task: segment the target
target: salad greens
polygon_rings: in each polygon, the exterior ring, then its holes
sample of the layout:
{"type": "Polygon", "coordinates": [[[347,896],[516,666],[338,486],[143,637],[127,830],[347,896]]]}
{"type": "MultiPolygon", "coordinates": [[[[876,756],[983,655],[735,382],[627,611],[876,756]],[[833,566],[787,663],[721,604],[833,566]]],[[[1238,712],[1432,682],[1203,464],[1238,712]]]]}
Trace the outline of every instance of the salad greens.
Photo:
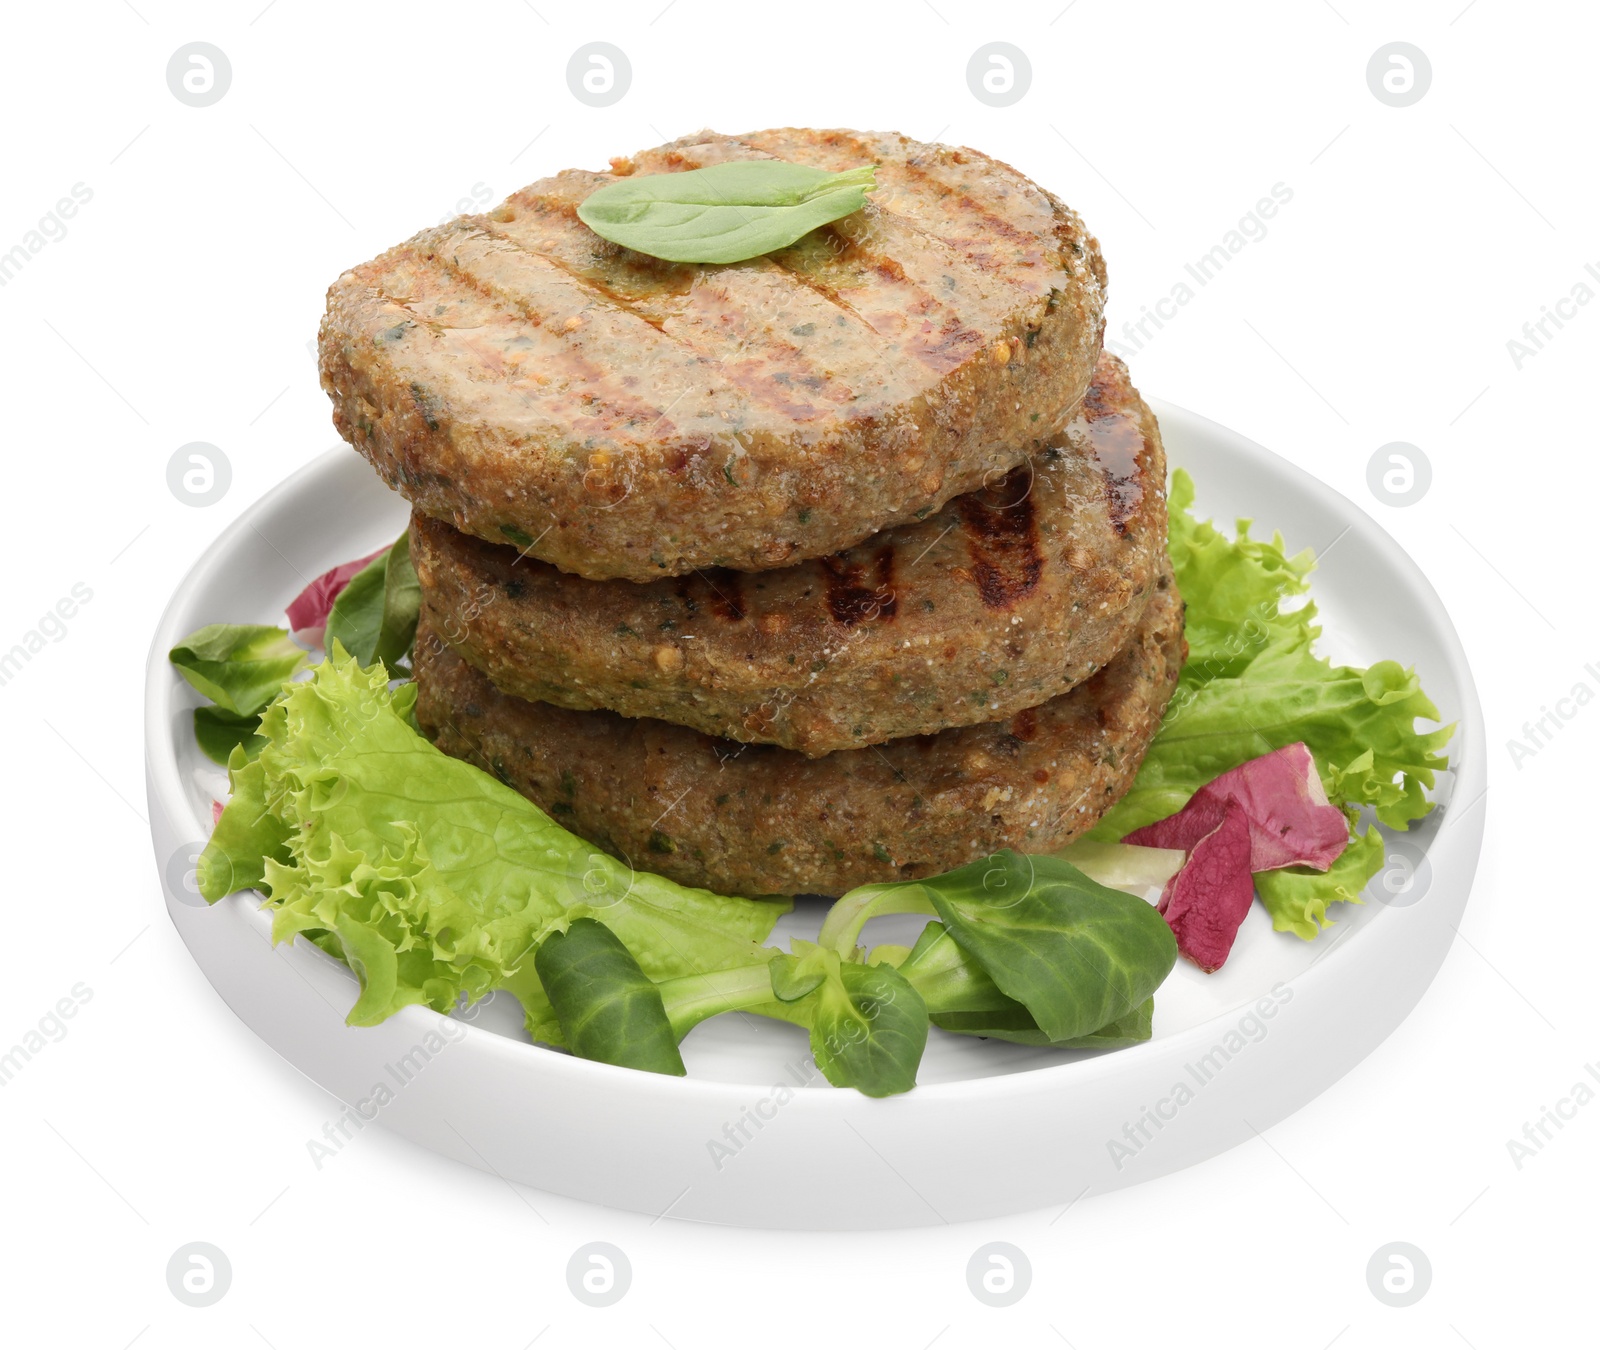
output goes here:
{"type": "Polygon", "coordinates": [[[226,712],[241,716],[258,713],[277,696],[283,684],[308,662],[308,654],[291,640],[286,630],[273,626],[212,624],[197,631],[169,652],[170,661],[190,685],[226,712]]]}
{"type": "MultiPolygon", "coordinates": [[[[898,968],[924,998],[931,1022],[945,1031],[1027,1044],[1076,1049],[1111,1048],[1150,1039],[1154,999],[1152,995],[1123,1017],[1084,1036],[1055,1039],[1041,1029],[1028,1007],[1004,994],[985,970],[963,950],[940,922],[928,924],[909,953],[899,963],[898,968]]],[[[879,948],[868,959],[876,959],[879,948]]]]}
{"type": "Polygon", "coordinates": [[[747,260],[789,246],[811,230],[860,210],[875,185],[875,166],[865,165],[836,173],[775,159],[730,161],[683,172],[623,177],[590,194],[578,207],[578,218],[600,237],[649,256],[673,262],[727,264],[747,260]]]}
{"type": "Polygon", "coordinates": [[[1385,845],[1378,828],[1370,827],[1364,832],[1354,832],[1343,853],[1325,873],[1306,867],[1287,867],[1254,875],[1256,894],[1272,917],[1277,931],[1291,932],[1304,939],[1314,939],[1330,922],[1325,915],[1330,902],[1360,903],[1360,894],[1385,861],[1385,845]]]}
{"type": "MultiPolygon", "coordinates": [[[[373,1025],[408,1004],[423,1003],[442,1011],[512,983],[543,940],[579,917],[597,917],[621,940],[647,975],[658,980],[751,962],[787,902],[737,900],[678,885],[596,852],[499,780],[438,751],[409,724],[415,685],[391,690],[384,666],[363,667],[336,647],[307,680],[290,684],[261,719],[266,745],[253,762],[238,752],[230,766],[234,792],[197,867],[198,889],[210,901],[247,885],[261,885],[272,913],[274,942],[305,932],[344,959],[358,975],[361,993],[348,1019],[355,1025],[373,1025]]],[[[547,1034],[551,1020],[546,1002],[522,984],[531,1017],[547,1034]]]]}
{"type": "Polygon", "coordinates": [[[622,942],[605,925],[591,918],[574,918],[563,932],[551,933],[535,951],[536,974],[559,1022],[567,1045],[578,1056],[638,1069],[682,1076],[686,1071],[677,1047],[680,1035],[669,1020],[661,993],[622,942]]]}
{"type": "Polygon", "coordinates": [[[392,671],[404,665],[413,642],[420,608],[421,588],[410,560],[409,532],[405,532],[387,550],[374,557],[338,594],[327,617],[326,640],[329,646],[336,640],[364,667],[378,660],[392,671]]]}
{"type": "Polygon", "coordinates": [[[194,710],[193,725],[196,741],[204,754],[218,764],[227,765],[235,746],[242,747],[247,757],[254,757],[266,743],[259,733],[259,713],[239,715],[214,705],[205,705],[194,710]]]}
{"type": "Polygon", "coordinates": [[[930,879],[863,886],[841,898],[825,922],[819,940],[840,949],[852,945],[866,919],[889,913],[935,913],[938,917],[899,967],[915,986],[927,978],[932,1007],[944,1013],[993,1011],[1015,1005],[1026,1010],[1048,1043],[1061,1043],[1090,1034],[1122,1018],[1149,998],[1169,973],[1178,955],[1172,932],[1158,913],[1141,899],[1096,883],[1070,863],[1055,857],[1022,855],[1008,850],[930,879]],[[960,956],[959,976],[952,982],[952,964],[960,956]]]}
{"type": "MultiPolygon", "coordinates": [[[[1314,656],[1315,608],[1301,599],[1313,559],[1239,532],[1233,540],[1192,517],[1193,483],[1179,470],[1172,488],[1170,548],[1186,603],[1190,655],[1171,709],[1128,795],[1087,839],[1049,857],[1003,852],[936,877],[858,887],[833,904],[815,942],[764,945],[789,901],[720,896],[633,869],[574,836],[497,778],[437,750],[415,728],[415,685],[390,681],[408,662],[420,596],[406,537],[325,591],[327,659],[317,665],[278,627],[210,625],[171,650],[173,664],[211,703],[194,714],[201,749],[228,764],[232,792],[196,869],[200,891],[209,901],[248,887],[263,892],[277,942],[304,936],[351,967],[361,987],[347,1020],[369,1026],[414,1003],[446,1011],[503,991],[521,1002],[530,1036],[591,1060],[682,1075],[681,1039],[703,1019],[730,1011],[781,1019],[807,1030],[816,1063],[829,1082],[881,1097],[913,1088],[930,1028],[1036,1046],[1106,1050],[1150,1039],[1154,996],[1178,957],[1169,924],[1136,892],[1165,883],[1186,855],[1113,842],[1182,808],[1205,783],[1269,750],[1304,741],[1330,799],[1353,822],[1363,809],[1396,829],[1423,813],[1451,729],[1417,732],[1415,719],[1438,719],[1414,675],[1387,661],[1359,671],[1314,656]],[[890,913],[928,916],[913,946],[859,946],[866,924],[890,913]]],[[[1356,833],[1327,873],[1295,866],[1256,874],[1258,891],[1277,928],[1310,939],[1326,924],[1328,903],[1356,900],[1385,857],[1381,834],[1356,833]]]]}
{"type": "Polygon", "coordinates": [[[928,1011],[915,988],[891,966],[873,966],[842,958],[838,952],[796,939],[794,955],[777,955],[771,962],[773,988],[782,1002],[798,1005],[810,1030],[810,1046],[817,1066],[832,1085],[854,1087],[867,1096],[886,1096],[912,1089],[928,1034],[928,1011]]]}
{"type": "Polygon", "coordinates": [[[271,626],[212,624],[197,631],[169,652],[169,659],[186,681],[216,706],[196,708],[193,717],[194,732],[201,750],[214,761],[226,765],[235,746],[243,746],[247,753],[258,753],[262,743],[257,731],[260,713],[278,694],[282,686],[309,662],[306,651],[294,643],[286,629],[271,626]]]}
{"type": "Polygon", "coordinates": [[[840,902],[842,912],[902,912],[931,907],[960,935],[970,997],[934,965],[869,964],[852,940],[828,945],[795,942],[790,953],[761,945],[787,902],[721,897],[639,871],[593,850],[497,779],[438,751],[409,723],[415,685],[392,688],[383,665],[363,667],[338,648],[304,680],[290,683],[260,721],[265,746],[253,760],[237,750],[230,765],[233,793],[197,866],[198,887],[209,901],[251,885],[265,892],[276,942],[304,934],[349,964],[361,985],[349,1022],[369,1026],[416,1002],[442,1011],[505,988],[523,1001],[531,1034],[590,1058],[664,1072],[682,1072],[675,1044],[699,1020],[723,1011],[748,1010],[806,1026],[819,1067],[829,1081],[879,1096],[912,1086],[931,1017],[918,983],[940,990],[942,1016],[1007,1009],[995,988],[1015,994],[1053,1044],[1091,1033],[1144,1003],[1173,964],[1174,946],[1166,926],[1143,901],[1093,884],[1068,863],[1007,853],[985,863],[924,882],[862,888],[840,902]]]}
{"type": "MultiPolygon", "coordinates": [[[[1432,808],[1424,793],[1449,762],[1443,752],[1455,728],[1417,731],[1416,719],[1438,722],[1438,710],[1422,690],[1416,674],[1388,660],[1364,669],[1332,665],[1312,651],[1320,630],[1312,601],[1286,608],[1284,602],[1305,596],[1314,558],[1309,550],[1289,557],[1280,534],[1269,542],[1252,540],[1242,520],[1233,539],[1191,514],[1195,486],[1186,471],[1175,470],[1169,500],[1169,550],[1186,607],[1185,630],[1190,649],[1175,696],[1130,790],[1088,836],[1093,841],[1113,841],[1180,810],[1196,791],[1219,775],[1271,750],[1302,741],[1310,748],[1330,801],[1352,817],[1369,807],[1381,824],[1402,830],[1432,808]]],[[[1326,900],[1355,899],[1381,863],[1382,850],[1365,841],[1346,848],[1328,894],[1305,880],[1264,882],[1276,928],[1312,937],[1325,920],[1326,900]]]]}

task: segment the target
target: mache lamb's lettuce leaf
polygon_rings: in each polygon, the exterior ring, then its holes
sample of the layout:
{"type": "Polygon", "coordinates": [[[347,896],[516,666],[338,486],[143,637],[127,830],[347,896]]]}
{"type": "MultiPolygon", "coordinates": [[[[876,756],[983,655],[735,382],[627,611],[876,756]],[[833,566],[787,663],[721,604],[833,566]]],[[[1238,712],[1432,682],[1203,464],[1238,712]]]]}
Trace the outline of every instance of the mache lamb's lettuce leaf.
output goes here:
{"type": "Polygon", "coordinates": [[[885,1097],[912,1089],[928,1036],[929,1012],[921,996],[893,966],[863,964],[845,959],[835,950],[797,939],[792,942],[793,953],[776,955],[770,962],[770,988],[782,1003],[797,1004],[809,1033],[814,1062],[831,1085],[854,1088],[870,1097],[885,1097]]]}
{"type": "Polygon", "coordinates": [[[420,584],[410,559],[409,530],[390,547],[376,555],[344,585],[333,600],[325,624],[325,643],[330,647],[337,640],[363,667],[378,661],[394,672],[409,658],[418,621],[420,605],[420,584]]]}
{"type": "Polygon", "coordinates": [[[544,938],[579,917],[597,918],[622,941],[647,976],[659,980],[746,964],[770,956],[760,945],[786,904],[722,897],[629,868],[563,830],[530,802],[480,770],[440,753],[410,725],[415,686],[391,688],[381,664],[364,669],[336,645],[309,679],[289,685],[261,717],[266,745],[254,761],[237,752],[232,765],[233,794],[199,863],[198,884],[208,901],[251,884],[264,887],[276,942],[304,934],[342,956],[361,980],[361,993],[348,1018],[353,1025],[373,1025],[408,1004],[423,1003],[441,1011],[504,987],[523,1000],[533,1035],[555,1041],[558,1026],[534,974],[533,953],[544,938]]]}
{"type": "MultiPolygon", "coordinates": [[[[1320,632],[1313,603],[1284,604],[1304,597],[1314,560],[1309,550],[1290,557],[1280,535],[1269,541],[1251,540],[1243,520],[1234,539],[1191,515],[1195,487],[1187,472],[1177,470],[1169,498],[1169,549],[1185,608],[1189,655],[1169,709],[1129,793],[1104,818],[1088,838],[1110,842],[1179,811],[1196,791],[1226,771],[1269,751],[1300,741],[1310,747],[1329,799],[1353,818],[1365,807],[1384,825],[1401,830],[1432,808],[1424,793],[1448,764],[1444,751],[1454,727],[1418,730],[1417,722],[1436,723],[1440,716],[1413,672],[1387,660],[1366,668],[1335,666],[1312,651],[1320,632]]],[[[1329,900],[1354,896],[1371,876],[1356,879],[1357,866],[1377,866],[1370,847],[1350,847],[1334,880],[1267,882],[1274,894],[1302,897],[1320,884],[1329,900]]],[[[1289,931],[1300,931],[1311,919],[1301,917],[1289,931]]],[[[1283,904],[1307,906],[1300,897],[1283,904]]]]}
{"type": "Polygon", "coordinates": [[[580,1057],[631,1068],[680,1076],[686,1072],[678,1047],[678,1034],[670,1021],[658,985],[646,976],[633,956],[609,928],[590,918],[575,918],[564,931],[545,937],[534,957],[540,983],[561,1025],[566,1044],[580,1057]]]}
{"type": "Polygon", "coordinates": [[[309,661],[307,652],[294,643],[285,629],[264,625],[211,624],[196,631],[169,652],[169,660],[190,685],[225,711],[242,718],[259,712],[276,697],[282,685],[309,661]]]}
{"type": "Polygon", "coordinates": [[[206,704],[193,710],[193,728],[197,745],[206,756],[216,763],[225,766],[229,764],[235,747],[242,747],[248,757],[253,758],[266,743],[259,733],[259,714],[234,714],[214,704],[206,704]]]}
{"type": "Polygon", "coordinates": [[[844,956],[857,953],[856,940],[870,919],[899,912],[936,915],[944,933],[985,975],[974,984],[964,962],[955,962],[946,948],[930,954],[930,930],[899,966],[933,1011],[949,1012],[989,1010],[991,987],[1026,1009],[1051,1044],[1089,1035],[1128,1014],[1160,986],[1176,961],[1177,945],[1164,919],[1140,898],[1098,884],[1071,863],[1048,855],[1029,856],[1007,850],[931,878],[861,885],[836,902],[820,929],[818,943],[844,956]]]}
{"type": "MultiPolygon", "coordinates": [[[[943,922],[927,923],[914,946],[892,962],[923,999],[932,1024],[948,1032],[1031,1045],[1070,1049],[1110,1049],[1151,1039],[1153,995],[1116,1020],[1085,1035],[1055,1040],[1042,1030],[1027,1006],[1003,993],[984,967],[953,938],[943,922]]],[[[893,956],[892,949],[877,948],[872,955],[893,956]]]]}
{"type": "Polygon", "coordinates": [[[370,564],[388,552],[388,547],[383,547],[361,558],[345,562],[321,574],[305,587],[286,608],[291,630],[303,639],[320,646],[324,644],[326,624],[334,603],[350,582],[370,564]]]}

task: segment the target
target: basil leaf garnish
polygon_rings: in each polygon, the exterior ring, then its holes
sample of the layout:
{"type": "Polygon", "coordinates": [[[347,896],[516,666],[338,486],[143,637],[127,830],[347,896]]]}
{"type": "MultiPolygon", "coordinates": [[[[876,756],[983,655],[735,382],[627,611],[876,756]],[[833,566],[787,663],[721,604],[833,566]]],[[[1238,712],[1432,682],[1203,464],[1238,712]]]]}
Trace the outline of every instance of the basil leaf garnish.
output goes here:
{"type": "Polygon", "coordinates": [[[603,238],[652,257],[675,262],[725,264],[747,260],[786,247],[812,230],[860,210],[875,185],[875,165],[865,165],[835,173],[775,159],[733,161],[682,172],[622,178],[592,193],[578,208],[578,219],[603,238]]]}

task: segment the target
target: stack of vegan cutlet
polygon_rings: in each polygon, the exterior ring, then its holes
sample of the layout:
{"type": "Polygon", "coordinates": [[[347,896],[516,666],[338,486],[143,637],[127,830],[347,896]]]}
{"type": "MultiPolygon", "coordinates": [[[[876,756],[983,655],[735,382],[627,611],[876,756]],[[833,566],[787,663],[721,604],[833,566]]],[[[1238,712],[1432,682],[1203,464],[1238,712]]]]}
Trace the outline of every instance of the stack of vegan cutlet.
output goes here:
{"type": "Polygon", "coordinates": [[[1158,427],[1117,357],[1101,352],[1105,275],[1097,243],[1071,209],[1011,168],[976,152],[877,134],[783,129],[730,138],[705,132],[616,162],[610,173],[567,171],[517,192],[494,210],[427,230],[334,283],[321,333],[321,370],[340,431],[414,507],[410,547],[424,596],[415,654],[419,724],[443,750],[488,769],[579,835],[638,868],[728,893],[838,893],[865,882],[933,875],[1003,848],[1048,852],[1083,834],[1126,790],[1159,724],[1183,661],[1182,610],[1166,558],[1165,465],[1158,427]],[[878,187],[866,208],[765,257],[718,266],[663,262],[601,240],[575,214],[586,195],[618,178],[769,156],[831,170],[875,163],[878,187]]]}

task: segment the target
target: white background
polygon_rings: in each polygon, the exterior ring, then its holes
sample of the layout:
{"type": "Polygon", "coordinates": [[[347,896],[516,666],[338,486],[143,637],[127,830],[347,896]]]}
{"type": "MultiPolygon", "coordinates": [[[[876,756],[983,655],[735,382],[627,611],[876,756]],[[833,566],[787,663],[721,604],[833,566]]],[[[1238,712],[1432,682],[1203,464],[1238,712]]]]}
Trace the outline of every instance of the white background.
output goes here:
{"type": "Polygon", "coordinates": [[[94,596],[0,693],[7,731],[8,855],[0,1044],[22,1036],[79,981],[94,991],[68,1028],[1,1090],[5,1341],[25,1346],[650,1345],[1053,1346],[1517,1346],[1590,1342],[1600,1103],[1585,1108],[1519,1171],[1506,1144],[1600,1060],[1594,993],[1593,767],[1600,708],[1586,707],[1539,753],[1515,764],[1506,742],[1581,681],[1600,691],[1593,582],[1596,432],[1583,376],[1600,351],[1600,304],[1587,307],[1518,370],[1506,343],[1600,263],[1592,7],[1490,0],[984,4],[520,3],[324,5],[300,0],[8,6],[1,252],[81,182],[93,199],[0,290],[10,483],[0,647],[10,647],[79,582],[94,596]],[[706,126],[733,132],[786,123],[884,128],[977,147],[1015,164],[1075,204],[1102,240],[1111,272],[1113,337],[1280,181],[1294,193],[1269,230],[1130,360],[1141,388],[1239,428],[1366,506],[1424,566],[1460,626],[1486,704],[1492,779],[1484,860],[1461,937],[1416,1013],[1361,1067],[1260,1141],[1138,1189],[1005,1221],[893,1234],[785,1235],[656,1222],[513,1188],[372,1128],[316,1171],[304,1145],[340,1107],[240,1026],[194,968],[166,919],[143,816],[139,676],[155,617],[190,562],[251,500],[335,441],[308,347],[331,278],[469,200],[706,126]],[[985,1308],[967,1291],[967,1257],[994,1238],[1029,1253],[1034,1287],[1011,1309],[985,1308]],[[632,88],[614,107],[586,108],[567,90],[566,59],[592,39],[616,43],[632,60],[632,88]],[[567,1292],[567,1257],[596,1238],[623,1248],[635,1272],[627,1298],[595,1311],[567,1292]],[[176,1302],[163,1275],[171,1252],[199,1238],[229,1254],[233,1287],[209,1310],[176,1302]],[[1396,1311],[1368,1292],[1368,1257],[1397,1238],[1428,1253],[1434,1284],[1420,1304],[1396,1311]],[[1415,43],[1431,58],[1432,87],[1413,107],[1388,108],[1368,90],[1367,59],[1393,39],[1415,43]],[[1429,494],[1405,510],[1372,499],[1365,466],[1380,444],[1417,444],[1434,467],[1429,494]],[[967,58],[995,39],[1029,54],[1033,85],[1013,107],[985,107],[966,87],[967,58]],[[196,510],[168,493],[166,463],[189,440],[222,447],[234,478],[219,504],[196,510]],[[213,107],[185,107],[166,87],[168,56],[197,39],[228,53],[233,83],[213,107]]]}

